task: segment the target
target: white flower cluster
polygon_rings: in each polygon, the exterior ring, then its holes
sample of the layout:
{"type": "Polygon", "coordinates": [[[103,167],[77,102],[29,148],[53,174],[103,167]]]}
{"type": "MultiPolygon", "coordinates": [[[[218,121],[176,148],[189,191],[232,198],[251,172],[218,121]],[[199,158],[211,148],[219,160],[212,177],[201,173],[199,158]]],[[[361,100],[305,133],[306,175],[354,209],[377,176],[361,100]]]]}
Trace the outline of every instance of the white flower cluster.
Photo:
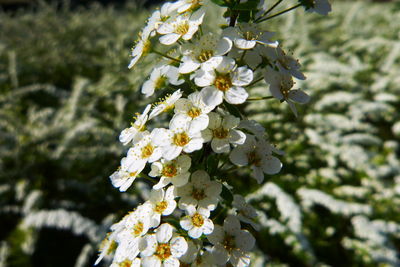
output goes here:
{"type": "Polygon", "coordinates": [[[273,33],[260,29],[257,23],[236,22],[231,17],[229,25],[221,33],[203,32],[202,23],[206,13],[202,1],[179,0],[173,3],[166,3],[149,18],[132,53],[131,68],[147,55],[156,54],[166,59],[157,64],[152,71],[149,78],[141,87],[141,91],[147,98],[167,90],[172,92],[157,103],[147,106],[142,113],[137,115],[131,127],[123,130],[120,136],[121,143],[130,147],[119,168],[110,176],[112,184],[122,192],[126,191],[137,178],[144,178],[154,183],[148,200],[111,227],[111,232],[104,241],[97,263],[105,256],[114,253],[111,266],[219,266],[229,263],[234,266],[250,266],[250,252],[255,244],[255,239],[248,229],[252,227],[257,230],[259,226],[255,222],[257,213],[240,194],[233,195],[233,191],[241,190],[229,186],[229,172],[243,166],[251,170],[257,183],[262,184],[265,174],[272,175],[281,171],[282,163],[275,155],[284,154],[266,140],[265,129],[256,122],[247,120],[235,105],[242,104],[248,100],[251,86],[263,80],[268,83],[272,97],[288,103],[293,112],[297,114],[294,103],[306,104],[310,97],[301,89],[293,89],[295,79],[305,79],[297,60],[283,50],[276,41],[272,41],[273,33]],[[223,187],[232,196],[233,202],[229,204],[222,196],[223,187]],[[159,41],[166,53],[156,50],[155,40],[159,41]],[[160,118],[157,122],[157,127],[151,127],[151,123],[156,117],[160,118]],[[160,125],[161,117],[170,119],[168,123],[160,125]]]}

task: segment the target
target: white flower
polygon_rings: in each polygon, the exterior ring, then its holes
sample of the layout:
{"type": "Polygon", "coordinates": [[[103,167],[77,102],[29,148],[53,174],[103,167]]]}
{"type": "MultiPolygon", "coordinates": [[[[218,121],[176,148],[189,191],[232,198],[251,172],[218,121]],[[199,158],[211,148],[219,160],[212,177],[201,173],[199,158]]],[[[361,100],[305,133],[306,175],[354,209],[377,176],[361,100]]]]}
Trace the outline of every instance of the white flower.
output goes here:
{"type": "Polygon", "coordinates": [[[258,215],[256,211],[251,205],[246,202],[243,196],[236,194],[235,193],[234,198],[234,199],[232,203],[233,207],[237,210],[237,218],[241,221],[245,223],[251,224],[254,229],[258,231],[260,227],[259,225],[255,223],[255,219],[259,216],[258,215]]]}
{"type": "Polygon", "coordinates": [[[151,106],[152,105],[147,105],[145,109],[142,114],[138,114],[135,121],[130,128],[127,128],[122,131],[119,137],[119,141],[125,145],[132,141],[134,143],[138,142],[143,136],[143,135],[145,131],[145,126],[148,119],[148,114],[150,110],[151,106]]]}
{"type": "Polygon", "coordinates": [[[155,90],[165,88],[167,85],[169,83],[173,85],[179,85],[181,84],[185,81],[178,78],[179,75],[178,70],[176,67],[167,65],[161,65],[154,68],[150,76],[150,77],[142,86],[141,92],[146,95],[146,97],[153,95],[155,90]]]}
{"type": "Polygon", "coordinates": [[[126,259],[124,261],[118,262],[114,262],[109,266],[112,267],[140,267],[141,265],[141,259],[139,258],[135,258],[134,260],[126,259]]]}
{"type": "Polygon", "coordinates": [[[135,165],[129,165],[127,162],[127,157],[124,157],[121,161],[121,167],[110,176],[110,179],[114,187],[119,188],[120,192],[123,192],[127,190],[145,167],[145,162],[140,162],[139,164],[135,165]]]}
{"type": "Polygon", "coordinates": [[[181,38],[185,40],[190,40],[197,31],[199,27],[203,20],[205,13],[204,9],[199,9],[191,15],[188,13],[177,16],[169,19],[159,26],[157,30],[159,34],[163,35],[159,40],[161,44],[168,45],[172,45],[181,38]]]}
{"type": "Polygon", "coordinates": [[[150,113],[149,118],[150,119],[154,118],[155,117],[164,112],[166,112],[173,109],[176,101],[182,96],[182,91],[179,89],[176,91],[171,95],[166,96],[164,99],[156,104],[150,113]]]}
{"type": "Polygon", "coordinates": [[[236,267],[240,267],[249,266],[250,262],[250,257],[249,253],[252,249],[254,247],[255,241],[254,237],[246,230],[241,230],[240,223],[238,219],[231,215],[225,219],[223,227],[216,224],[213,233],[207,236],[207,238],[214,246],[212,249],[212,253],[216,262],[220,265],[224,265],[229,261],[232,265],[236,267]]]}
{"type": "Polygon", "coordinates": [[[222,185],[215,181],[210,181],[210,176],[205,171],[201,170],[196,170],[191,176],[191,181],[184,186],[177,188],[177,194],[180,198],[179,203],[179,209],[188,209],[188,207],[201,207],[205,208],[209,210],[214,210],[217,206],[218,202],[218,198],[222,190],[222,185]]]}
{"type": "Polygon", "coordinates": [[[194,262],[195,261],[198,254],[199,254],[199,250],[201,245],[201,240],[200,242],[197,240],[187,240],[188,248],[186,252],[180,259],[180,261],[181,265],[185,266],[185,264],[189,266],[191,266],[190,264],[194,262]]]}
{"type": "Polygon", "coordinates": [[[250,165],[251,169],[253,170],[254,176],[258,183],[262,182],[264,178],[264,173],[269,174],[275,174],[279,172],[282,166],[282,164],[279,159],[271,155],[272,153],[272,147],[263,140],[257,141],[254,136],[247,135],[245,143],[233,149],[229,157],[232,163],[237,165],[242,166],[250,165]]]}
{"type": "Polygon", "coordinates": [[[260,30],[256,24],[241,23],[233,27],[229,27],[223,30],[223,35],[229,38],[234,42],[235,46],[241,49],[251,49],[255,47],[257,43],[265,45],[274,45],[276,43],[268,40],[275,34],[274,33],[260,30]]]}
{"type": "Polygon", "coordinates": [[[240,119],[233,116],[229,114],[225,114],[223,117],[217,113],[212,112],[208,114],[209,118],[209,123],[208,128],[203,131],[202,135],[206,142],[211,141],[211,147],[215,153],[224,153],[230,151],[230,144],[234,144],[237,145],[245,143],[246,136],[243,132],[235,129],[239,125],[240,119]]]}
{"type": "Polygon", "coordinates": [[[166,190],[162,189],[158,190],[151,190],[149,199],[146,203],[151,204],[153,211],[151,218],[151,222],[150,223],[151,227],[156,227],[160,224],[161,216],[162,214],[163,216],[170,215],[174,211],[176,207],[174,187],[170,185],[166,190]]]}
{"type": "Polygon", "coordinates": [[[182,13],[184,12],[197,10],[199,7],[203,6],[203,1],[201,0],[179,0],[173,3],[174,8],[176,8],[178,13],[182,13]]]}
{"type": "Polygon", "coordinates": [[[171,161],[166,160],[161,158],[161,162],[154,162],[151,167],[151,172],[148,174],[153,177],[161,176],[160,180],[157,184],[153,186],[153,189],[158,189],[162,188],[171,183],[176,187],[179,187],[184,185],[188,182],[190,175],[188,171],[191,165],[191,158],[186,155],[182,155],[171,161]]]}
{"type": "Polygon", "coordinates": [[[314,0],[314,7],[307,10],[307,11],[314,12],[318,13],[322,15],[326,15],[332,10],[331,5],[328,1],[329,0],[314,0]]]}
{"type": "Polygon", "coordinates": [[[247,65],[253,69],[257,68],[260,64],[272,64],[276,59],[277,58],[276,47],[278,47],[279,42],[275,42],[274,44],[258,46],[251,50],[247,50],[246,54],[244,56],[244,60],[247,65]]]}
{"type": "Polygon", "coordinates": [[[173,119],[182,121],[186,120],[190,122],[190,131],[197,132],[204,130],[208,126],[209,122],[209,118],[207,114],[216,107],[207,105],[203,102],[202,95],[198,92],[194,92],[188,96],[188,99],[182,98],[178,100],[175,104],[175,115],[173,119]]]}
{"type": "Polygon", "coordinates": [[[238,127],[246,130],[250,132],[259,138],[264,138],[265,134],[265,128],[255,120],[248,120],[246,119],[241,121],[238,127]]]}
{"type": "Polygon", "coordinates": [[[116,250],[118,244],[117,243],[115,237],[116,239],[116,233],[109,233],[103,241],[101,242],[99,251],[100,253],[94,264],[95,265],[97,265],[105,256],[110,255],[116,250]]]}
{"type": "Polygon", "coordinates": [[[212,57],[216,56],[220,56],[224,55],[229,52],[232,47],[232,41],[224,36],[223,38],[211,33],[203,35],[196,43],[186,45],[182,50],[183,57],[182,58],[182,62],[179,67],[179,73],[189,73],[195,71],[203,65],[207,63],[212,57]]]}
{"type": "Polygon", "coordinates": [[[292,89],[294,83],[291,75],[278,72],[269,67],[267,67],[264,73],[264,78],[266,82],[270,84],[270,91],[273,96],[279,100],[284,100],[287,102],[293,113],[297,116],[297,110],[293,102],[298,102],[296,103],[304,104],[309,102],[310,98],[305,92],[299,89],[292,89]]]}
{"type": "Polygon", "coordinates": [[[156,144],[162,148],[163,152],[163,157],[168,160],[172,160],[178,156],[183,151],[189,153],[202,148],[203,143],[203,139],[200,131],[191,131],[190,127],[190,123],[186,120],[182,120],[178,118],[174,118],[170,123],[169,129],[159,128],[154,129],[155,136],[155,140],[156,144]]]}
{"type": "Polygon", "coordinates": [[[146,248],[141,252],[142,264],[143,267],[176,267],[180,265],[179,261],[178,259],[187,252],[188,246],[186,240],[180,236],[174,235],[174,229],[170,224],[164,223],[157,229],[156,234],[146,236],[146,248]]]}
{"type": "Polygon", "coordinates": [[[248,95],[247,91],[242,87],[250,84],[253,79],[253,72],[246,67],[240,67],[236,68],[235,60],[225,56],[217,56],[219,57],[214,57],[203,66],[204,67],[196,72],[195,83],[201,87],[206,87],[201,90],[201,92],[204,101],[207,105],[214,106],[221,104],[224,98],[229,104],[241,104],[247,99],[248,95]]]}
{"type": "Polygon", "coordinates": [[[176,14],[175,9],[176,11],[176,8],[173,3],[167,2],[161,6],[160,10],[155,10],[149,18],[148,21],[146,28],[147,26],[153,35],[153,31],[158,29],[159,26],[170,17],[175,15],[176,14]]]}
{"type": "Polygon", "coordinates": [[[201,207],[196,210],[196,208],[192,206],[188,206],[186,209],[187,216],[183,217],[180,221],[180,224],[183,229],[187,231],[189,236],[195,239],[199,238],[203,234],[207,235],[211,233],[214,229],[214,225],[211,219],[209,219],[210,214],[209,210],[201,207]]]}
{"type": "Polygon", "coordinates": [[[162,155],[162,148],[156,145],[154,141],[157,137],[155,136],[156,132],[154,130],[150,133],[144,135],[140,141],[136,143],[133,147],[128,150],[126,161],[125,161],[123,166],[128,166],[128,169],[130,169],[134,166],[140,166],[147,163],[147,162],[151,163],[160,159],[162,155]]]}
{"type": "Polygon", "coordinates": [[[135,46],[132,51],[131,56],[132,54],[132,58],[128,67],[128,68],[132,68],[138,61],[140,58],[146,55],[150,52],[151,48],[151,42],[149,38],[151,31],[148,30],[143,32],[139,33],[139,38],[135,46]]]}
{"type": "Polygon", "coordinates": [[[275,51],[276,51],[277,55],[276,60],[276,64],[280,72],[282,73],[291,75],[298,79],[303,80],[307,79],[306,78],[303,73],[299,71],[299,70],[301,66],[299,62],[291,56],[286,54],[280,47],[277,47],[275,51]]]}

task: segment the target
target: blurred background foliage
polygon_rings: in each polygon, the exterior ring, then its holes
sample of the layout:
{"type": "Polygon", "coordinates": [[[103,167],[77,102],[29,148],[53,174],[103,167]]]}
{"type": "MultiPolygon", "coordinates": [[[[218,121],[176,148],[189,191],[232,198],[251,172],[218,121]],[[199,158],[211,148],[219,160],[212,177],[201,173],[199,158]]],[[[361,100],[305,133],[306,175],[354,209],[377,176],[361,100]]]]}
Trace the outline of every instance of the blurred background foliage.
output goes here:
{"type": "MultiPolygon", "coordinates": [[[[152,65],[145,62],[131,71],[127,69],[130,49],[149,12],[142,3],[120,2],[114,7],[94,3],[83,6],[72,4],[57,5],[41,2],[35,6],[27,6],[23,9],[9,8],[0,15],[0,266],[92,266],[98,245],[112,223],[134,207],[146,192],[146,183],[138,183],[123,195],[111,186],[108,177],[117,167],[125,149],[117,140],[120,131],[129,125],[133,115],[148,103],[139,93],[141,83],[146,79],[152,65]]],[[[400,6],[397,2],[380,4],[369,1],[334,1],[332,13],[327,17],[304,13],[300,10],[265,24],[266,29],[277,32],[277,39],[301,61],[308,79],[299,85],[313,97],[311,104],[301,108],[300,117],[295,119],[285,104],[269,100],[254,102],[242,107],[254,119],[263,122],[271,141],[287,153],[282,159],[284,166],[281,174],[267,178],[264,186],[249,197],[253,204],[267,216],[262,221],[263,230],[258,234],[259,242],[255,266],[314,266],[319,263],[334,266],[400,266],[400,77],[398,73],[400,66],[400,6]]],[[[266,85],[253,88],[252,95],[269,95],[266,85]]],[[[257,188],[253,181],[235,180],[236,184],[251,184],[252,190],[257,188]]]]}

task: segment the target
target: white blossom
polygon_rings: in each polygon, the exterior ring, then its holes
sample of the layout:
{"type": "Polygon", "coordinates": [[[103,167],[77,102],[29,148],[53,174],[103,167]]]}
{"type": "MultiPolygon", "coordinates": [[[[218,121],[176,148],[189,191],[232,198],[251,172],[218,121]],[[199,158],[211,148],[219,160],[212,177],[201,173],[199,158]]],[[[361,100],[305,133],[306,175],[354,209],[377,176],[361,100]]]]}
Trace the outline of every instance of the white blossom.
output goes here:
{"type": "Polygon", "coordinates": [[[258,141],[253,136],[247,135],[245,143],[233,149],[229,157],[232,163],[241,166],[245,166],[249,165],[253,171],[254,177],[260,184],[264,179],[264,173],[272,175],[278,173],[282,166],[282,164],[277,157],[272,156],[272,147],[268,143],[263,140],[258,141]]]}
{"type": "Polygon", "coordinates": [[[229,261],[233,266],[238,267],[245,266],[249,266],[250,262],[250,257],[249,253],[252,249],[254,247],[255,241],[254,237],[246,230],[241,230],[241,226],[239,220],[235,217],[230,215],[225,219],[223,227],[216,224],[213,233],[207,236],[207,239],[214,245],[212,249],[212,253],[217,264],[223,265],[229,261]]]}
{"type": "Polygon", "coordinates": [[[190,40],[197,31],[203,20],[205,12],[204,9],[200,9],[192,14],[187,13],[173,17],[164,22],[157,30],[159,34],[163,35],[159,40],[161,44],[167,45],[171,45],[178,41],[181,37],[184,40],[190,40]]]}
{"type": "Polygon", "coordinates": [[[191,181],[184,186],[177,188],[177,194],[180,198],[179,203],[179,209],[186,209],[191,206],[192,207],[202,207],[210,210],[214,210],[217,206],[219,196],[222,190],[222,185],[215,181],[210,181],[210,176],[205,171],[201,170],[196,170],[191,176],[191,181]]]}
{"type": "Polygon", "coordinates": [[[257,43],[265,45],[275,45],[275,43],[269,40],[275,33],[260,30],[256,24],[241,23],[233,27],[229,27],[223,30],[223,35],[231,39],[237,48],[242,49],[251,49],[255,47],[257,43]]]}
{"type": "Polygon", "coordinates": [[[173,94],[167,96],[161,101],[156,104],[152,110],[149,115],[149,119],[151,119],[155,117],[164,112],[174,109],[175,102],[182,97],[182,92],[179,88],[178,90],[173,93],[173,94]]]}
{"type": "Polygon", "coordinates": [[[229,52],[232,47],[232,41],[225,37],[220,37],[211,33],[209,33],[202,36],[196,43],[192,44],[188,44],[182,48],[182,54],[184,55],[182,58],[182,62],[179,67],[179,73],[188,73],[192,72],[196,70],[202,66],[208,63],[211,58],[217,56],[222,56],[229,52]]]}
{"type": "Polygon", "coordinates": [[[210,214],[210,210],[205,208],[201,207],[197,209],[192,206],[187,206],[186,209],[187,216],[185,216],[180,220],[180,224],[183,229],[187,231],[189,236],[195,239],[199,238],[203,234],[207,235],[211,233],[214,229],[214,225],[211,219],[209,219],[210,214]]]}
{"type": "Polygon", "coordinates": [[[142,86],[141,92],[147,96],[145,97],[148,97],[154,94],[155,90],[165,88],[168,84],[169,83],[173,85],[178,85],[182,84],[185,80],[179,79],[179,75],[178,70],[176,67],[168,65],[161,65],[154,68],[150,76],[150,77],[142,86]]]}
{"type": "Polygon", "coordinates": [[[245,142],[246,136],[243,132],[235,129],[239,125],[240,119],[229,114],[225,114],[222,116],[214,112],[208,113],[209,121],[208,128],[201,132],[205,142],[211,141],[211,147],[215,153],[224,153],[230,151],[230,144],[237,145],[243,144],[245,142]]]}
{"type": "Polygon", "coordinates": [[[169,186],[166,190],[162,189],[157,190],[153,189],[151,191],[149,199],[146,203],[150,204],[153,210],[153,213],[151,217],[151,227],[157,227],[160,223],[162,214],[164,216],[169,215],[175,210],[176,206],[175,197],[174,186],[169,186]]]}
{"type": "Polygon", "coordinates": [[[171,183],[176,187],[184,186],[188,181],[190,176],[189,169],[191,165],[191,158],[186,155],[182,155],[171,161],[163,159],[159,162],[154,162],[151,166],[151,172],[148,174],[153,177],[160,176],[160,180],[157,184],[153,186],[153,189],[158,189],[162,188],[171,183]]]}
{"type": "Polygon", "coordinates": [[[155,234],[148,235],[146,236],[145,249],[141,252],[142,264],[143,267],[154,267],[158,266],[167,267],[176,267],[180,265],[179,258],[184,255],[187,250],[188,246],[186,240],[182,237],[174,234],[174,229],[170,224],[164,223],[157,229],[155,234]]]}
{"type": "Polygon", "coordinates": [[[142,114],[137,114],[136,120],[135,121],[130,128],[127,128],[122,131],[119,137],[120,142],[126,145],[130,142],[132,141],[133,145],[137,142],[142,138],[145,133],[145,126],[148,119],[148,114],[150,110],[151,106],[152,105],[147,105],[145,109],[142,114]]]}
{"type": "Polygon", "coordinates": [[[248,96],[247,92],[243,86],[249,85],[253,79],[253,72],[245,66],[241,67],[237,67],[234,59],[224,56],[217,56],[219,57],[214,57],[206,64],[204,64],[203,68],[196,72],[195,82],[197,86],[204,87],[201,91],[204,101],[207,105],[216,106],[222,103],[224,98],[229,104],[240,104],[245,102],[248,96]]]}

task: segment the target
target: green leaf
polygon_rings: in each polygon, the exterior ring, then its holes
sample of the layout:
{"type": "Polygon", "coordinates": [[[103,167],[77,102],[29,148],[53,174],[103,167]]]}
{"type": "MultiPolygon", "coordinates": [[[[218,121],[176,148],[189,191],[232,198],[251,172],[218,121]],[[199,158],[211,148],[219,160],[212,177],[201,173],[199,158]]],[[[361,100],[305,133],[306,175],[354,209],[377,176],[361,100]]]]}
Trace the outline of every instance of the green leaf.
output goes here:
{"type": "Polygon", "coordinates": [[[236,5],[231,9],[235,10],[240,10],[253,11],[257,10],[257,7],[259,3],[259,0],[249,0],[249,1],[244,3],[240,3],[236,5]]]}
{"type": "Polygon", "coordinates": [[[219,6],[226,7],[227,7],[227,5],[225,1],[223,0],[210,0],[215,4],[219,6]]]}

